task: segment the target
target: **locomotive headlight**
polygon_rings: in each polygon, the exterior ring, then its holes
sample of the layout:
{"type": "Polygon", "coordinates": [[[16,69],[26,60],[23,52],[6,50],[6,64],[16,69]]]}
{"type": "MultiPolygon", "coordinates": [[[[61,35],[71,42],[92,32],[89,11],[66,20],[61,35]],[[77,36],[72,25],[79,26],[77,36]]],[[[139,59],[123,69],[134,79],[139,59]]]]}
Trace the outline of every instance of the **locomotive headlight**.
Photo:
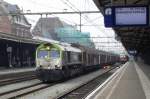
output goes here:
{"type": "Polygon", "coordinates": [[[41,69],[41,66],[36,66],[36,70],[39,69],[41,69]]]}
{"type": "Polygon", "coordinates": [[[48,65],[48,69],[51,69],[50,65],[49,67],[48,65]]]}
{"type": "Polygon", "coordinates": [[[57,69],[61,68],[57,65],[55,65],[55,68],[57,69]]]}

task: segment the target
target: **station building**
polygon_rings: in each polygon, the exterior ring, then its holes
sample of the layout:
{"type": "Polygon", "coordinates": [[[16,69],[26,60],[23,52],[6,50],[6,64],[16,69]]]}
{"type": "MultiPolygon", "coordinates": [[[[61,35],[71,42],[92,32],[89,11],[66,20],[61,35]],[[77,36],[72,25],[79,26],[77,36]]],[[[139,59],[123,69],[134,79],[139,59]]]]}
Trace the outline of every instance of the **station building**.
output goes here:
{"type": "Polygon", "coordinates": [[[0,68],[7,67],[20,67],[33,66],[35,65],[34,61],[35,62],[34,56],[36,46],[36,42],[32,39],[32,35],[30,31],[31,25],[23,15],[11,15],[8,13],[16,13],[21,12],[21,11],[17,5],[10,4],[2,0],[0,2],[0,14],[1,12],[0,21],[0,61],[0,68]]]}

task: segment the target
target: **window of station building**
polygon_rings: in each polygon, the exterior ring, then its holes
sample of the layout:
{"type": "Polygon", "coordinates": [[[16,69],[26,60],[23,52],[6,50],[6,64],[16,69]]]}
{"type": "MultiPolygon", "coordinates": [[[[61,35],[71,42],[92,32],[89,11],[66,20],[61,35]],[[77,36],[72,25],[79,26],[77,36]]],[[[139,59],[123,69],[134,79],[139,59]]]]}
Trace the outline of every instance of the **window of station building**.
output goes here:
{"type": "Polygon", "coordinates": [[[16,15],[12,16],[12,21],[15,22],[16,20],[16,16],[14,16],[16,15]]]}
{"type": "Polygon", "coordinates": [[[21,32],[22,33],[22,37],[24,37],[24,29],[22,29],[21,32]]]}
{"type": "Polygon", "coordinates": [[[17,16],[17,22],[21,22],[21,16],[17,16]]]}
{"type": "Polygon", "coordinates": [[[17,36],[19,36],[19,28],[15,28],[13,32],[16,33],[17,36]]]}
{"type": "Polygon", "coordinates": [[[28,37],[28,35],[27,30],[24,30],[23,33],[24,33],[24,37],[28,37]]]}

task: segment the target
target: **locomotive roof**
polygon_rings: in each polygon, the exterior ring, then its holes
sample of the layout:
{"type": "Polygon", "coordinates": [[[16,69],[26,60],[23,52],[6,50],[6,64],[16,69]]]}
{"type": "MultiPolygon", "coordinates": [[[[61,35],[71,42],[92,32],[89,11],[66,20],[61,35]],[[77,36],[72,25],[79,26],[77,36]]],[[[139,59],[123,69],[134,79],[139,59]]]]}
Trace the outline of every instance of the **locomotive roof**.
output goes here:
{"type": "Polygon", "coordinates": [[[76,47],[82,50],[83,51],[85,51],[89,53],[96,54],[105,54],[112,55],[116,55],[116,54],[109,52],[104,51],[95,49],[96,48],[91,48],[78,44],[72,43],[71,46],[76,47]]]}
{"type": "Polygon", "coordinates": [[[104,51],[98,50],[94,48],[85,47],[85,46],[78,44],[72,43],[74,44],[64,43],[65,42],[60,43],[59,41],[53,40],[50,39],[37,36],[36,36],[32,39],[38,40],[42,42],[53,44],[55,44],[61,48],[62,50],[75,52],[79,52],[86,51],[87,53],[98,54],[106,54],[111,55],[115,55],[117,54],[112,54],[114,53],[104,51]]]}
{"type": "Polygon", "coordinates": [[[62,48],[62,50],[66,51],[79,52],[81,53],[81,50],[78,48],[73,47],[69,45],[58,44],[58,46],[62,48]]]}
{"type": "Polygon", "coordinates": [[[77,48],[71,46],[71,44],[65,43],[60,43],[59,41],[53,40],[50,39],[37,36],[35,36],[34,39],[38,40],[44,43],[47,43],[54,44],[61,48],[62,50],[67,51],[77,52],[81,52],[81,50],[77,48]]]}

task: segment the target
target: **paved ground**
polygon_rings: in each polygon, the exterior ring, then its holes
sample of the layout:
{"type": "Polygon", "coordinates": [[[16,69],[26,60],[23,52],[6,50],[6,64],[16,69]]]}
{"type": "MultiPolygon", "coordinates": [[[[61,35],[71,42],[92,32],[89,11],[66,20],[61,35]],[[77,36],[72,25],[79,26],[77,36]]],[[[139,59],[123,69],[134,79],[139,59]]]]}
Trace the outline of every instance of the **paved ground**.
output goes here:
{"type": "Polygon", "coordinates": [[[150,81],[150,65],[147,65],[143,63],[137,62],[136,62],[138,66],[139,66],[149,79],[150,81]]]}
{"type": "Polygon", "coordinates": [[[124,74],[120,80],[120,81],[117,86],[115,90],[110,97],[110,99],[146,99],[145,95],[140,82],[139,78],[133,63],[130,63],[127,68],[125,72],[124,73],[124,74]]]}
{"type": "Polygon", "coordinates": [[[93,99],[150,99],[150,82],[148,78],[150,78],[150,66],[145,65],[140,63],[135,63],[134,61],[130,61],[128,65],[125,66],[125,69],[121,71],[122,72],[118,74],[120,75],[118,76],[114,79],[115,80],[110,82],[112,83],[109,83],[100,91],[95,95],[93,99]]]}
{"type": "Polygon", "coordinates": [[[10,69],[0,70],[0,75],[10,74],[17,73],[26,72],[30,71],[34,71],[35,69],[35,67],[31,67],[29,68],[15,68],[17,69],[13,68],[15,69],[10,69]]]}

